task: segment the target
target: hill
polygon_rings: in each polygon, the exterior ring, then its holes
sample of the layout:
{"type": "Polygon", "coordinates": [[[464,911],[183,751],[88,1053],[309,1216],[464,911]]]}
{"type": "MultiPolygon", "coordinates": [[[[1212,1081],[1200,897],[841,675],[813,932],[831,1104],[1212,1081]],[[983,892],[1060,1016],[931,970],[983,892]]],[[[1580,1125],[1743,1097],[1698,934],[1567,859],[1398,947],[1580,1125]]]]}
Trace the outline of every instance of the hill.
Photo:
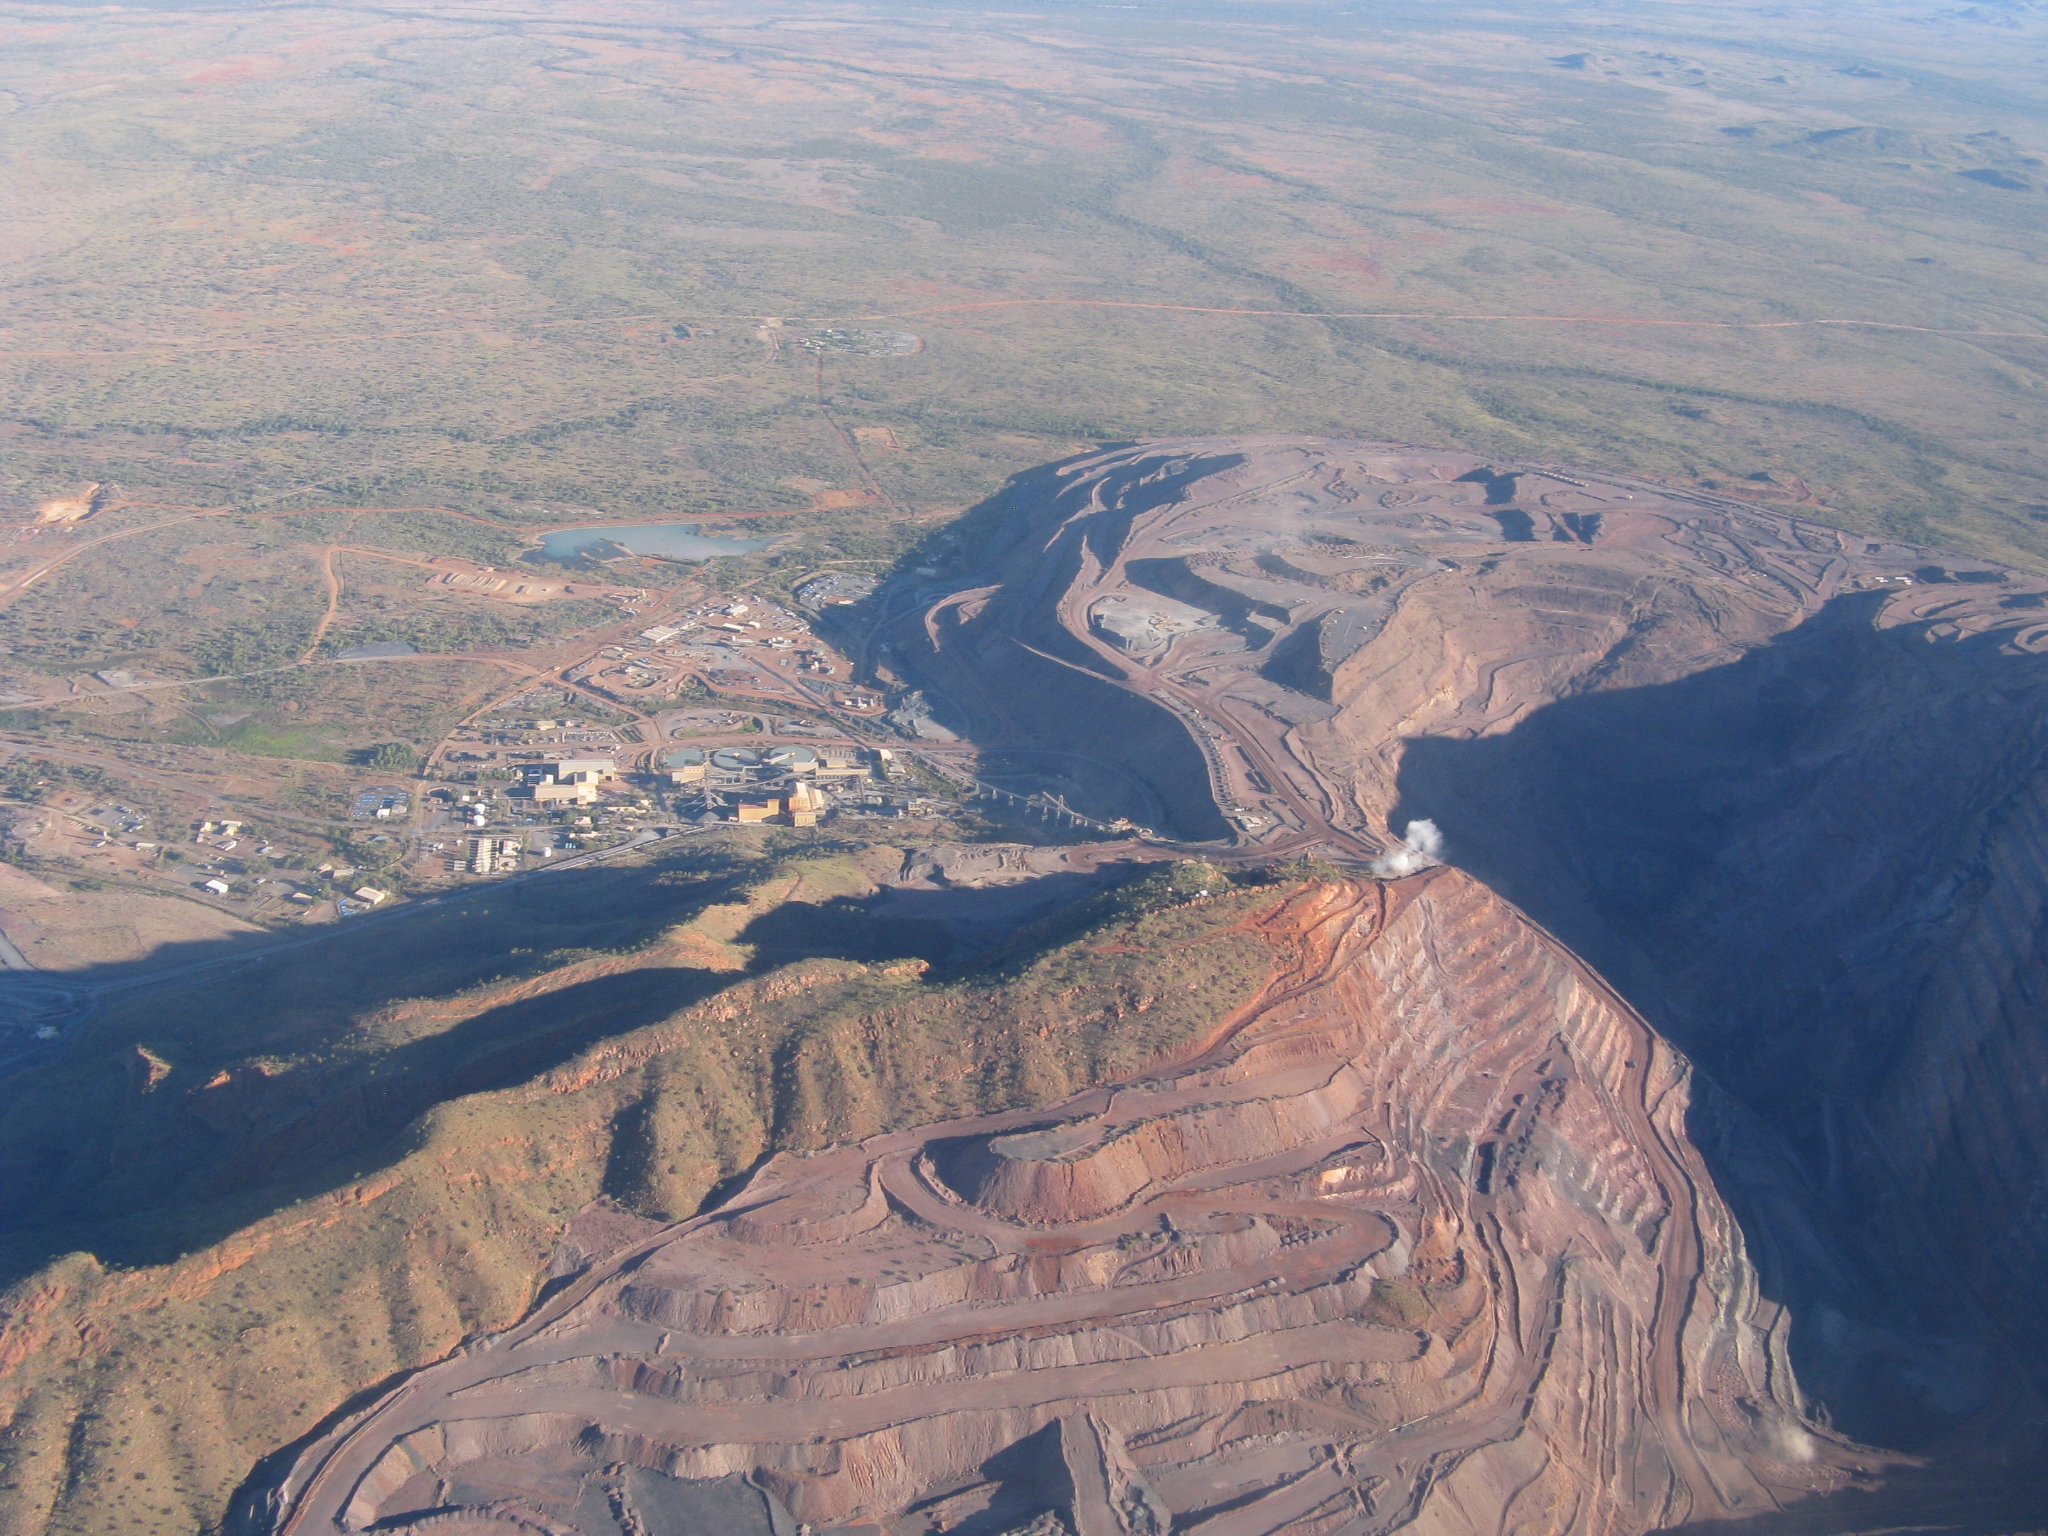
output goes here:
{"type": "Polygon", "coordinates": [[[934,970],[899,927],[860,921],[859,899],[874,891],[857,852],[700,870],[655,867],[577,886],[564,876],[507,891],[482,918],[426,917],[363,975],[316,953],[108,1011],[69,1057],[13,1082],[4,1132],[14,1273],[0,1334],[7,1428],[4,1527],[104,1533],[212,1528],[252,1464],[382,1379],[442,1356],[465,1337],[510,1325],[531,1305],[571,1216],[599,1198],[642,1219],[676,1220],[774,1150],[818,1147],[936,1118],[1048,1102],[1172,1052],[1212,1030],[1268,975],[1267,945],[1237,924],[1276,898],[1262,888],[1198,900],[1199,876],[1173,865],[1084,903],[972,972],[934,970]]]}

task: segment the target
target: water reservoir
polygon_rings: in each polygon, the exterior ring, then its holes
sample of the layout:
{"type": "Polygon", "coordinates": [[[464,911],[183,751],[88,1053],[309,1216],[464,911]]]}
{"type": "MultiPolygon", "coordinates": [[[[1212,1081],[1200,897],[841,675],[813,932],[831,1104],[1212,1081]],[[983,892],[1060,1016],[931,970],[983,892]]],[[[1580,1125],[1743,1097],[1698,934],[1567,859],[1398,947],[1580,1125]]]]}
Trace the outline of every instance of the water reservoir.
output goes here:
{"type": "Polygon", "coordinates": [[[682,561],[695,561],[742,554],[765,548],[770,540],[720,538],[700,534],[695,525],[680,523],[584,527],[557,530],[541,535],[537,555],[560,562],[591,562],[626,554],[682,561]]]}

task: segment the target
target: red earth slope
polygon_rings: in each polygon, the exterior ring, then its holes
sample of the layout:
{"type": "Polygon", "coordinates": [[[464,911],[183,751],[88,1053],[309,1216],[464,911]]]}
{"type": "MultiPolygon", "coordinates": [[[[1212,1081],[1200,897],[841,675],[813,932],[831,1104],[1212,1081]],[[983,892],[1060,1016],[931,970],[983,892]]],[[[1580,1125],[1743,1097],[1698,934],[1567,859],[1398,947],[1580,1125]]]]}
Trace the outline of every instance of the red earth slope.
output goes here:
{"type": "Polygon", "coordinates": [[[1279,963],[1258,999],[1194,1059],[1046,1111],[947,1124],[771,1164],[720,1210],[628,1242],[511,1330],[428,1370],[303,1453],[282,1490],[279,1531],[631,1532],[667,1491],[756,1487],[808,1526],[1003,1530],[1050,1511],[1081,1536],[1181,1528],[1228,1536],[1274,1531],[1642,1531],[1689,1519],[1757,1511],[1840,1482],[1852,1457],[1802,1423],[1773,1308],[1759,1299],[1736,1229],[1684,1134],[1687,1067],[1577,958],[1474,880],[1442,868],[1401,881],[1313,883],[1264,920],[1279,963]]]}

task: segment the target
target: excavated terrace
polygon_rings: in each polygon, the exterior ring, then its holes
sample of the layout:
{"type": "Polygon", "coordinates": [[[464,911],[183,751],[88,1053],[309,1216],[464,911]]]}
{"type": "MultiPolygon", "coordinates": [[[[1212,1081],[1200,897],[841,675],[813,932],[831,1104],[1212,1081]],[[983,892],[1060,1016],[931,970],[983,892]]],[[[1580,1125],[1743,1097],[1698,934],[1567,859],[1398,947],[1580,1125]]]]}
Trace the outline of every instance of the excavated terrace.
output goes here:
{"type": "Polygon", "coordinates": [[[1440,869],[1401,883],[1314,883],[1280,896],[1262,920],[1276,963],[1262,995],[1199,1057],[1049,1110],[946,1125],[771,1164],[725,1206],[605,1258],[517,1328],[422,1373],[300,1457],[279,1529],[627,1532],[636,1468],[699,1492],[757,1490],[765,1514],[822,1529],[1004,1529],[1054,1506],[1079,1536],[1163,1531],[1169,1523],[1222,1536],[1280,1529],[1379,1532],[1439,1504],[1512,1510],[1521,1526],[1562,1532],[1756,1510],[1839,1483],[1855,1457],[1804,1429],[1783,1366],[1778,1314],[1750,1286],[1734,1229],[1683,1134],[1685,1065],[1585,968],[1468,876],[1440,869]]]}
{"type": "Polygon", "coordinates": [[[2038,1009],[2048,917],[2048,582],[1987,563],[1838,530],[1722,496],[1537,463],[1329,439],[1233,438],[1119,447],[1024,477],[967,524],[965,564],[880,596],[893,658],[967,725],[989,772],[1008,773],[1227,861],[1317,855],[1358,873],[1299,882],[1262,919],[1275,967],[1260,997],[1199,1054],[1050,1109],[927,1128],[771,1164],[726,1205],[601,1258],[517,1326],[417,1375],[299,1450],[267,1504],[271,1531],[418,1530],[617,1536],[719,1523],[773,1536],[812,1530],[1104,1536],[1646,1531],[1701,1521],[1829,1531],[1938,1512],[1974,1474],[1919,1485],[1918,1504],[1865,1503],[1903,1464],[1850,1438],[2008,1467],[2038,1412],[2048,1128],[2031,1097],[2048,1075],[2038,1009]]]}

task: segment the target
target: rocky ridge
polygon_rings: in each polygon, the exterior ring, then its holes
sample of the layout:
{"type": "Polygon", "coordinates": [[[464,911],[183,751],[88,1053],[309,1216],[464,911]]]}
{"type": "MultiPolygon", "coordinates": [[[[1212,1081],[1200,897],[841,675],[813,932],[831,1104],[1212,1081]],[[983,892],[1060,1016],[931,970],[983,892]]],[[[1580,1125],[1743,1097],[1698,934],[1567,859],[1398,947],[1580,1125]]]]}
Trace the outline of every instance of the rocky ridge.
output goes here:
{"type": "Polygon", "coordinates": [[[1640,1529],[1758,1510],[1842,1483],[1854,1454],[1806,1426],[1785,1360],[1782,1314],[1759,1296],[1736,1229],[1684,1135],[1688,1070],[1595,975],[1474,880],[1442,869],[1401,882],[1310,883],[1256,918],[1276,949],[1275,976],[1217,1039],[1179,1065],[1039,1111],[982,1117],[771,1163],[719,1210],[645,1235],[595,1264],[513,1331],[475,1344],[306,1448],[277,1493],[275,1530],[630,1531],[634,1469],[708,1496],[743,1482],[810,1528],[1020,1529],[1047,1513],[1079,1536],[1298,1531],[1365,1533],[1405,1528],[1640,1529]]]}
{"type": "Polygon", "coordinates": [[[2048,724],[2048,585],[2038,576],[1892,539],[1861,536],[1724,495],[1529,461],[1330,439],[1234,438],[1136,444],[1048,468],[986,511],[976,561],[894,633],[897,650],[927,690],[949,697],[993,762],[1062,782],[1079,808],[1147,816],[1241,859],[1305,853],[1397,871],[1446,857],[1518,903],[1594,964],[1719,1086],[1687,1125],[1746,1224],[1769,1291],[1795,1313],[1792,1352],[1819,1412],[1869,1440],[1967,1461],[1988,1443],[1996,1471],[1961,1483],[2043,1489],[2025,1474],[2048,1361],[2038,1278],[2048,1264],[2037,1089],[2047,1079],[2039,844],[2048,724]]]}

